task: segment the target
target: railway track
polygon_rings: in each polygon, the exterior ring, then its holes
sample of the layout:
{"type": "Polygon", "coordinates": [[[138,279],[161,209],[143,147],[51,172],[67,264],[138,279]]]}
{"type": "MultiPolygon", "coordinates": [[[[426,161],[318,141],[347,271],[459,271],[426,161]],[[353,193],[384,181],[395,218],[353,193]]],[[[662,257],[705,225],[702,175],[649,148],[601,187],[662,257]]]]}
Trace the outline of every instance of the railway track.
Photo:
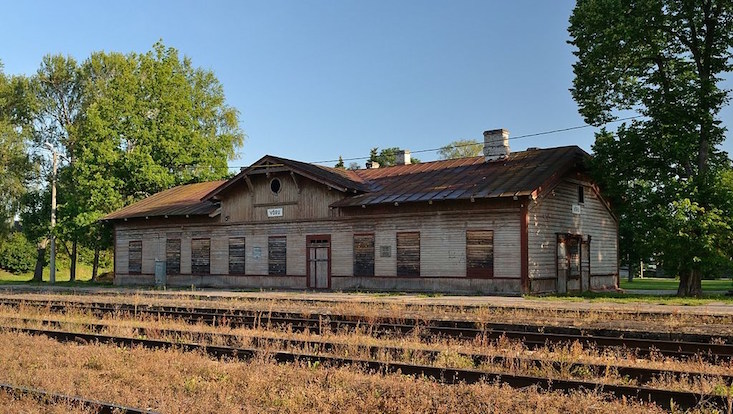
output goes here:
{"type": "Polygon", "coordinates": [[[123,406],[111,403],[88,399],[56,393],[46,391],[34,388],[23,387],[0,383],[0,391],[17,396],[29,396],[43,401],[49,404],[67,403],[93,410],[99,414],[157,414],[156,412],[137,408],[123,406]]]}
{"type": "MultiPolygon", "coordinates": [[[[286,348],[306,349],[311,352],[337,354],[348,350],[368,354],[370,359],[376,359],[385,355],[417,355],[426,357],[432,360],[439,358],[444,351],[424,348],[388,346],[384,345],[366,345],[323,340],[284,338],[259,335],[238,335],[210,332],[125,326],[132,329],[136,337],[162,336],[171,338],[175,341],[194,338],[196,342],[201,338],[207,341],[201,345],[213,342],[212,339],[217,338],[227,344],[235,344],[245,340],[250,341],[256,349],[267,351],[279,346],[286,348]]],[[[708,378],[716,378],[727,386],[733,385],[733,375],[720,375],[701,372],[649,368],[607,364],[581,363],[540,358],[518,357],[490,354],[455,352],[456,356],[470,361],[476,367],[486,364],[514,367],[522,366],[532,369],[550,369],[558,373],[568,373],[575,376],[591,376],[603,377],[614,375],[641,383],[646,383],[659,378],[685,379],[696,381],[708,378]]],[[[60,321],[51,319],[12,317],[4,317],[0,316],[0,320],[18,322],[22,324],[42,323],[42,327],[60,329],[74,324],[87,331],[99,334],[116,325],[97,323],[60,321]]]]}
{"type": "MultiPolygon", "coordinates": [[[[605,384],[601,382],[550,378],[474,370],[436,367],[374,360],[327,356],[283,351],[273,351],[266,354],[277,362],[286,363],[299,361],[334,366],[357,366],[370,372],[387,373],[399,373],[421,377],[427,377],[449,384],[459,383],[498,382],[517,388],[536,386],[542,389],[567,392],[581,390],[598,391],[620,398],[632,398],[654,403],[665,409],[687,409],[701,405],[722,410],[728,407],[728,400],[722,396],[639,386],[605,384]]],[[[186,343],[61,331],[25,328],[1,327],[4,329],[34,335],[43,335],[61,341],[104,343],[126,346],[140,346],[153,349],[180,349],[186,351],[203,352],[216,358],[247,359],[263,352],[257,349],[205,345],[196,343],[186,343]]]]}
{"type": "MultiPolygon", "coordinates": [[[[659,317],[667,317],[676,315],[676,311],[658,311],[602,308],[589,310],[585,309],[561,308],[546,309],[538,306],[524,305],[462,304],[394,302],[388,300],[338,299],[303,297],[260,297],[254,296],[232,297],[212,295],[205,292],[194,292],[180,291],[172,294],[158,291],[146,290],[135,290],[130,293],[140,297],[161,299],[191,299],[205,301],[230,300],[238,300],[243,303],[252,302],[283,302],[314,305],[352,304],[365,306],[380,305],[398,305],[406,309],[423,310],[427,308],[433,308],[447,310],[476,310],[480,309],[494,310],[550,311],[560,314],[574,315],[585,312],[591,312],[597,314],[606,314],[637,316],[652,318],[659,317]]],[[[0,287],[0,291],[6,294],[39,293],[63,295],[68,294],[119,297],[120,291],[98,291],[90,292],[73,288],[57,288],[57,290],[48,290],[43,287],[21,286],[14,286],[0,287]]],[[[733,315],[713,311],[705,312],[697,312],[689,308],[683,313],[688,316],[697,316],[728,321],[733,317],[733,315]]]]}
{"type": "Polygon", "coordinates": [[[375,335],[414,333],[416,329],[425,334],[461,338],[474,338],[480,336],[489,339],[507,338],[521,341],[530,349],[542,348],[549,344],[579,343],[585,346],[614,349],[625,348],[633,351],[640,355],[655,353],[674,358],[702,358],[709,361],[733,359],[733,340],[729,337],[717,337],[708,335],[644,332],[609,329],[584,329],[572,327],[494,323],[484,323],[463,320],[374,318],[366,321],[357,315],[317,314],[307,314],[295,312],[263,311],[211,308],[197,308],[151,305],[141,305],[94,302],[78,302],[13,299],[0,299],[0,305],[17,306],[24,304],[43,308],[58,312],[74,309],[92,313],[96,315],[126,313],[133,315],[146,315],[179,319],[191,323],[202,323],[235,327],[286,327],[295,331],[305,331],[322,332],[325,328],[332,331],[360,329],[375,335]]]}

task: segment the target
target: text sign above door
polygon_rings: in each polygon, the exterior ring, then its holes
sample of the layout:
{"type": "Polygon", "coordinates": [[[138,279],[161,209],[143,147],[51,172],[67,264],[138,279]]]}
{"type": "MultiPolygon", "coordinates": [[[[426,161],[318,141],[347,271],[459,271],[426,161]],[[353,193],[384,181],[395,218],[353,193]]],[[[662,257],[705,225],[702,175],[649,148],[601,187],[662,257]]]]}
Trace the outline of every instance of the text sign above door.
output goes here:
{"type": "Polygon", "coordinates": [[[270,217],[282,217],[283,215],[283,208],[281,207],[279,208],[268,208],[267,211],[267,216],[270,217]]]}

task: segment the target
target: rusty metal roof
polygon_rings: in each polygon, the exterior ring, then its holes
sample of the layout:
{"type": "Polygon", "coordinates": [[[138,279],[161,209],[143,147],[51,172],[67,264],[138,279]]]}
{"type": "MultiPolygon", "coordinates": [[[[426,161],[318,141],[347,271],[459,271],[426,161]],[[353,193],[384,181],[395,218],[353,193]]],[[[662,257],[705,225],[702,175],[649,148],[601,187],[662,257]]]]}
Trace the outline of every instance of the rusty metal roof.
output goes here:
{"type": "Polygon", "coordinates": [[[354,171],[368,186],[368,192],[335,202],[331,207],[344,207],[393,203],[509,197],[529,195],[557,173],[562,173],[582,162],[589,155],[576,146],[532,150],[512,153],[505,159],[485,163],[484,157],[474,157],[354,171]]]}
{"type": "Polygon", "coordinates": [[[219,207],[219,203],[200,200],[205,195],[227,181],[217,181],[198,183],[178,186],[155,194],[142,200],[107,215],[102,220],[110,220],[159,216],[177,216],[210,214],[219,207]]]}
{"type": "Polygon", "coordinates": [[[196,215],[210,214],[219,207],[219,203],[211,200],[218,194],[257,168],[289,168],[302,175],[336,187],[345,192],[355,192],[355,195],[333,203],[331,207],[348,207],[379,204],[509,197],[530,195],[554,176],[561,175],[573,168],[580,166],[589,155],[577,146],[562,147],[514,152],[504,159],[488,162],[482,156],[352,171],[333,168],[267,155],[228,181],[217,181],[179,186],[156,194],[108,215],[103,220],[109,220],[138,217],[196,215]]]}

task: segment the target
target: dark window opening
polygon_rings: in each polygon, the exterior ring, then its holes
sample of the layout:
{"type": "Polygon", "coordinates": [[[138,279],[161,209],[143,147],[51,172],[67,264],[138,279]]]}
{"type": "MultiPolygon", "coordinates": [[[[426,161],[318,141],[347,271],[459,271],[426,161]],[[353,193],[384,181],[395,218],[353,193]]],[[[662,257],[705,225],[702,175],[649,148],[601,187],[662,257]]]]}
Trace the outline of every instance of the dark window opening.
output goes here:
{"type": "Polygon", "coordinates": [[[181,241],[180,239],[166,239],[166,275],[175,275],[180,274],[181,241]]]}
{"type": "Polygon", "coordinates": [[[362,234],[358,235],[354,235],[353,247],[354,263],[353,272],[354,276],[374,276],[375,254],[375,238],[374,234],[362,234]]]}
{"type": "Polygon", "coordinates": [[[191,270],[192,274],[202,275],[206,275],[210,274],[210,239],[206,238],[200,239],[192,239],[191,244],[191,270]]]}
{"type": "Polygon", "coordinates": [[[281,183],[279,179],[277,178],[273,178],[270,183],[271,191],[276,194],[280,192],[281,188],[281,183]]]}
{"type": "Polygon", "coordinates": [[[397,276],[420,276],[420,232],[404,232],[402,233],[397,233],[397,276]]]}
{"type": "Polygon", "coordinates": [[[271,236],[268,240],[268,265],[269,275],[286,275],[287,248],[286,245],[286,237],[282,236],[271,236]]]}
{"type": "Polygon", "coordinates": [[[130,241],[128,248],[128,274],[142,274],[142,241],[130,241]]]}
{"type": "Polygon", "coordinates": [[[493,231],[489,230],[468,230],[466,233],[466,255],[467,277],[484,278],[489,278],[493,277],[493,264],[494,260],[493,247],[493,231]]]}
{"type": "Polygon", "coordinates": [[[578,203],[584,203],[584,188],[581,184],[581,186],[578,186],[578,203]]]}
{"type": "Polygon", "coordinates": [[[229,274],[245,274],[245,238],[241,237],[229,238],[229,274]]]}

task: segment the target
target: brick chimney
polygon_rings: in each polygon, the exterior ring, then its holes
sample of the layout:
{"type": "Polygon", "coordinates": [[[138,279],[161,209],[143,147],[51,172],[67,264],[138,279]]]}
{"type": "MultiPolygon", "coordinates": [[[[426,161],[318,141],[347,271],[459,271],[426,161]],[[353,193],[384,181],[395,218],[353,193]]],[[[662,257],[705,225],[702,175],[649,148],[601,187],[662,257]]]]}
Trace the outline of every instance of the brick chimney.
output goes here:
{"type": "Polygon", "coordinates": [[[503,159],[509,156],[510,152],[509,139],[509,131],[502,129],[496,129],[483,132],[484,138],[484,146],[483,150],[486,162],[488,162],[503,159]]]}
{"type": "Polygon", "coordinates": [[[411,164],[411,155],[409,150],[401,150],[395,154],[395,161],[396,165],[407,165],[411,164]]]}

